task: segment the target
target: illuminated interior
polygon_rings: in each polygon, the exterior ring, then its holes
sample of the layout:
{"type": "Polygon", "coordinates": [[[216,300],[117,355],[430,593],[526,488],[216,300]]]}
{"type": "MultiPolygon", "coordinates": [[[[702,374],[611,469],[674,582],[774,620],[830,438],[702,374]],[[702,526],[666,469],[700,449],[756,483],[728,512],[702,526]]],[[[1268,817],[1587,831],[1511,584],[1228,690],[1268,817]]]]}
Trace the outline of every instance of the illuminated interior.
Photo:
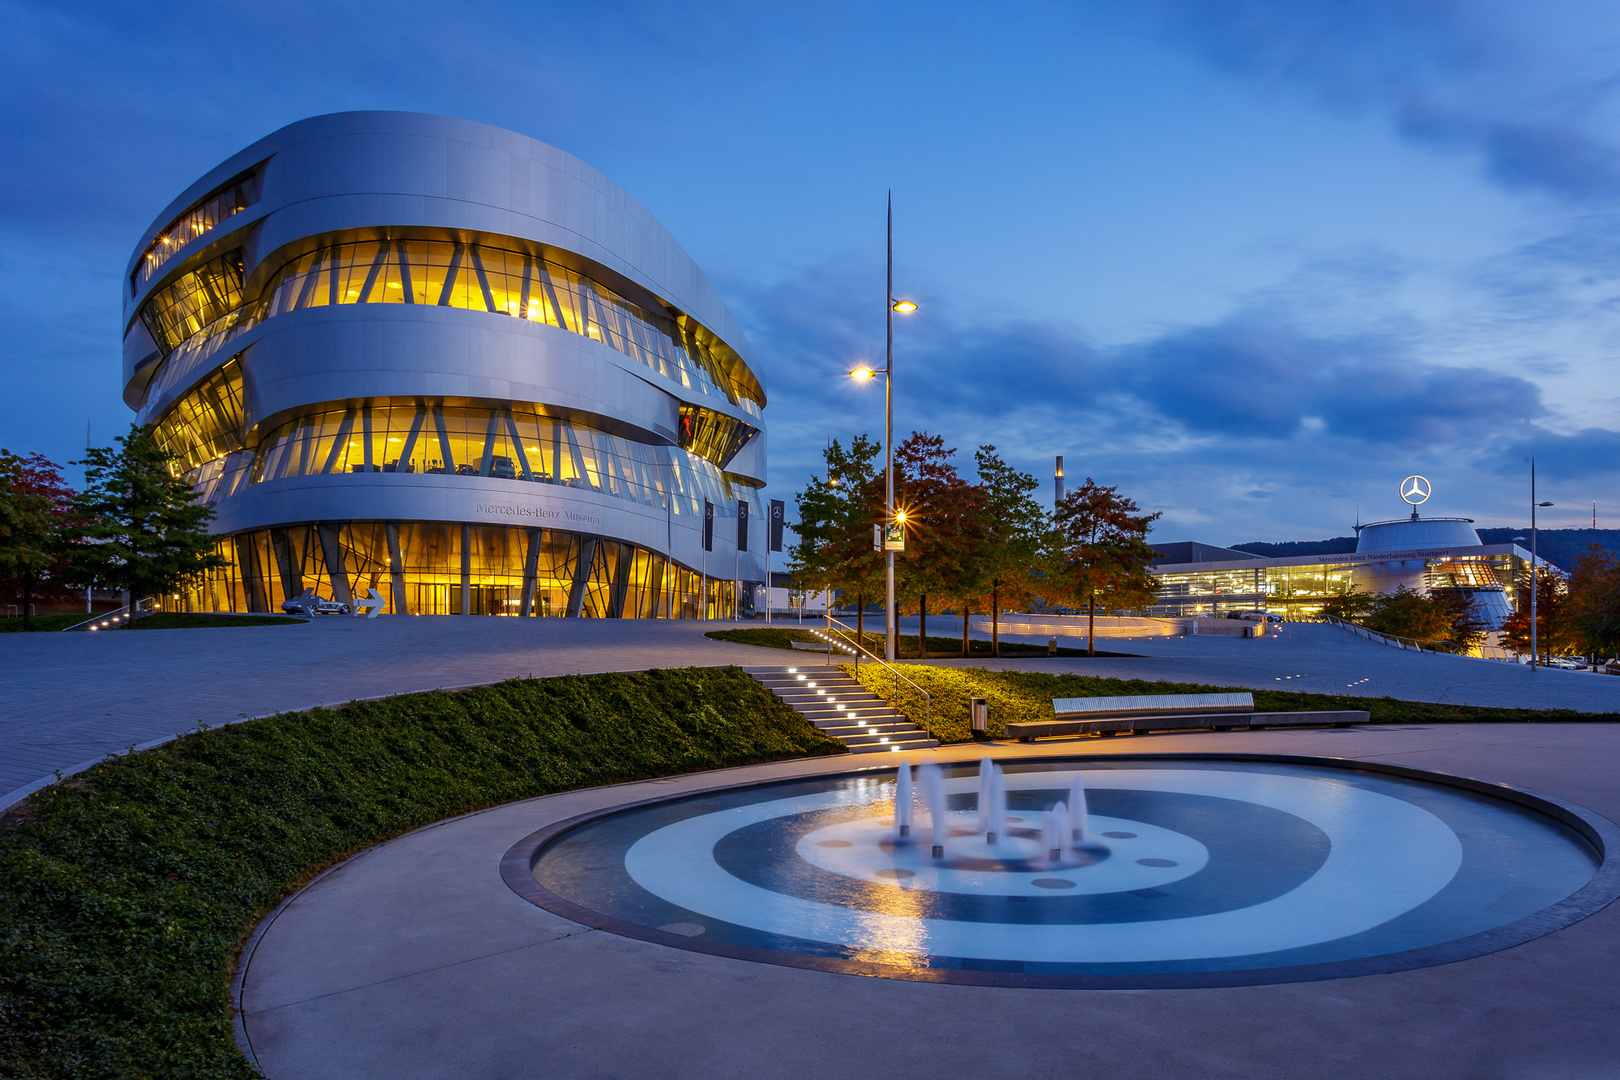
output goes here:
{"type": "Polygon", "coordinates": [[[209,231],[221,222],[245,209],[255,201],[257,193],[256,179],[250,174],[235,179],[203,199],[159,233],[143,254],[132,276],[131,289],[146,283],[167,263],[183,251],[191,242],[209,231]]]}
{"type": "Polygon", "coordinates": [[[153,339],[166,353],[242,305],[243,269],[242,252],[238,248],[194,268],[154,293],[141,308],[140,316],[153,339]]]}
{"type": "Polygon", "coordinates": [[[698,516],[705,498],[714,503],[722,516],[735,516],[737,499],[749,500],[751,516],[763,513],[756,489],[724,474],[714,462],[671,447],[637,442],[572,421],[546,416],[533,405],[459,406],[417,401],[406,403],[385,400],[377,403],[351,403],[286,422],[265,434],[259,443],[249,484],[308,475],[395,473],[495,477],[594,491],[671,511],[678,516],[698,516]]]}
{"type": "Polygon", "coordinates": [[[352,522],[255,530],[222,539],[217,550],[232,563],[166,601],[166,608],[190,611],[271,612],[306,590],[350,604],[373,588],[384,600],[384,613],[420,615],[478,614],[526,617],[665,618],[734,618],[735,582],[708,578],[659,554],[631,544],[553,529],[424,522],[352,522]]]}
{"type": "Polygon", "coordinates": [[[196,268],[152,295],[140,314],[162,351],[173,354],[164,365],[191,368],[245,331],[278,314],[320,306],[369,303],[421,304],[485,311],[549,325],[599,341],[689,389],[736,404],[757,417],[764,395],[738,356],[694,320],[640,306],[580,272],[522,251],[449,240],[366,240],[335,243],[295,258],[273,273],[255,301],[243,303],[241,252],[232,252],[196,268]]]}

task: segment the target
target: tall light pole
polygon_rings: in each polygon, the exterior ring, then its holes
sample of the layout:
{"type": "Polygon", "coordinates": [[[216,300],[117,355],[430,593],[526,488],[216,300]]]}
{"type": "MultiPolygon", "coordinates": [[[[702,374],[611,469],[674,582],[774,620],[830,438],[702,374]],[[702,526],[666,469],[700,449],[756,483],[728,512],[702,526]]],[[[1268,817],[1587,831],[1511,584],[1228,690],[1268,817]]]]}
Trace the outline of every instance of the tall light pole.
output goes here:
{"type": "Polygon", "coordinates": [[[858,381],[869,380],[880,374],[885,377],[885,519],[882,533],[885,561],[885,660],[893,661],[896,657],[896,621],[894,553],[888,542],[889,527],[898,521],[903,523],[903,515],[896,514],[893,468],[893,401],[894,397],[893,340],[893,317],[896,312],[907,314],[918,309],[913,301],[895,298],[893,288],[892,191],[888,199],[886,222],[887,233],[886,256],[886,367],[879,372],[867,366],[860,366],[849,372],[850,377],[858,381]]]}
{"type": "Polygon", "coordinates": [[[1531,530],[1532,562],[1530,580],[1530,614],[1531,664],[1533,671],[1538,665],[1537,614],[1537,582],[1538,566],[1536,512],[1538,507],[1553,507],[1553,502],[1536,502],[1536,483],[1534,459],[1532,455],[1531,462],[1531,530]]]}

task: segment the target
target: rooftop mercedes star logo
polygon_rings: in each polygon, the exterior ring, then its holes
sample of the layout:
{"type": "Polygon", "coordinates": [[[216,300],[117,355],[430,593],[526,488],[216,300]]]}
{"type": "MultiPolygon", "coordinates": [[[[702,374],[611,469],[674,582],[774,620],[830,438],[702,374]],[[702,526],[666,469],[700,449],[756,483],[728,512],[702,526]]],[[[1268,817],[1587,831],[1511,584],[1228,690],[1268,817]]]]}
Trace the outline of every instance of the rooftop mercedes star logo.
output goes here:
{"type": "Polygon", "coordinates": [[[1406,502],[1414,506],[1424,503],[1430,498],[1432,488],[1429,481],[1421,475],[1412,475],[1403,480],[1401,486],[1401,498],[1406,502]]]}

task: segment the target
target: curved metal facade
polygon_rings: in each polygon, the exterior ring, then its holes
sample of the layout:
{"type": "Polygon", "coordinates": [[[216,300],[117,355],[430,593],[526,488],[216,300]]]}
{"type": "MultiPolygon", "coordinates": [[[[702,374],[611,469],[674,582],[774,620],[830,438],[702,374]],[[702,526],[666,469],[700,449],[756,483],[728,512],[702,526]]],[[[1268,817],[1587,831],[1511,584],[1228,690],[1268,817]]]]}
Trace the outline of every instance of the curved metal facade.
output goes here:
{"type": "Polygon", "coordinates": [[[764,383],[737,322],[694,262],[645,208],[591,167],[545,143],[484,125],[421,114],[365,112],[315,117],[280,130],[225,161],[177,197],[139,241],[124,277],[124,399],[178,457],[215,517],[231,567],[180,601],[203,609],[266,610],[310,587],[341,600],[376,587],[392,612],[674,616],[723,615],[733,608],[733,584],[764,580],[766,523],[758,493],[765,474],[764,383]],[[739,550],[739,513],[748,517],[747,549],[739,550]]]}

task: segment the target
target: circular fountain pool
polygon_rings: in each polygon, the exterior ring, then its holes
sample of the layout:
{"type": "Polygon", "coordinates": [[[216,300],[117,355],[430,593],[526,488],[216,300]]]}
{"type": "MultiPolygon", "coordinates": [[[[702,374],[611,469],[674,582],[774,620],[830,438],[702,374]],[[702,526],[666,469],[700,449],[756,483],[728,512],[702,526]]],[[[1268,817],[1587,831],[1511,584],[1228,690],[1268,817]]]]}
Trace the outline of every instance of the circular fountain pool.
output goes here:
{"type": "Polygon", "coordinates": [[[1564,804],[1482,784],[1385,767],[1301,759],[1143,758],[1009,760],[1003,772],[965,764],[899,783],[894,768],[728,789],[619,808],[542,830],[513,847],[502,867],[509,885],[534,902],[587,925],[683,948],[768,962],[899,978],[1028,986],[1125,987],[1234,985],[1338,977],[1443,963],[1508,947],[1576,921],[1620,892],[1601,852],[1620,836],[1611,822],[1564,804]]]}

